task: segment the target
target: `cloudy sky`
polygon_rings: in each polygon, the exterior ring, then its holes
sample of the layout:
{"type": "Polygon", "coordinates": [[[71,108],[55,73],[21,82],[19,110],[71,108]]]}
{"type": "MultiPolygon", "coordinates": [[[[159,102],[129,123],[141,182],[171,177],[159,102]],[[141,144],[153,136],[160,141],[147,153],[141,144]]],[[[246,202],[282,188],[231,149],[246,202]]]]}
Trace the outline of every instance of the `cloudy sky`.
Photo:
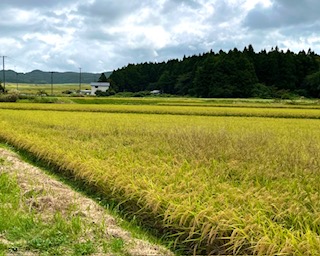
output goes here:
{"type": "MultiPolygon", "coordinates": [[[[112,70],[125,66],[129,63],[156,62],[207,52],[211,49],[217,53],[221,48],[226,51],[235,47],[241,50],[248,44],[252,44],[255,50],[268,49],[276,45],[281,49],[289,49],[297,52],[301,50],[310,48],[320,55],[320,0],[129,0],[0,0],[0,56],[6,55],[5,68],[15,70],[19,72],[26,72],[36,69],[47,71],[73,71],[78,72],[80,66],[83,72],[100,72],[112,70]]],[[[2,69],[2,60],[0,64],[2,69]]]]}

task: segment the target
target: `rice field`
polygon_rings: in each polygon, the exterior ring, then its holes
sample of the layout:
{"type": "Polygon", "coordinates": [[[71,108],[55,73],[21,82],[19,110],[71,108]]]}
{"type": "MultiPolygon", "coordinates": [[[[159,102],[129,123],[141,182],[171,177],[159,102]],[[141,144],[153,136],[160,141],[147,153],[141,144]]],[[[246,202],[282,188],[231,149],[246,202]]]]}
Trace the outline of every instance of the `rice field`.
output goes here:
{"type": "MultiPolygon", "coordinates": [[[[55,95],[60,95],[64,92],[68,90],[75,90],[73,91],[79,90],[79,84],[51,84],[40,84],[20,83],[6,83],[6,88],[8,91],[13,90],[18,90],[21,94],[34,95],[38,94],[41,92],[46,92],[48,95],[52,93],[51,92],[55,95]]],[[[90,85],[88,84],[82,84],[81,87],[82,90],[87,89],[91,89],[90,85]]]]}
{"type": "Polygon", "coordinates": [[[291,107],[266,107],[266,105],[260,106],[255,105],[253,106],[246,106],[236,107],[230,104],[217,106],[212,105],[208,106],[196,106],[188,105],[178,106],[156,105],[146,105],[116,104],[48,104],[36,103],[32,104],[28,103],[1,103],[0,108],[3,109],[28,110],[62,111],[71,112],[96,112],[115,113],[165,115],[163,114],[172,115],[201,116],[214,116],[237,117],[260,117],[287,118],[320,119],[320,108],[318,105],[310,106],[304,106],[289,108],[291,107]]]}
{"type": "Polygon", "coordinates": [[[173,242],[172,246],[187,253],[203,254],[310,255],[320,254],[320,119],[320,110],[305,108],[227,107],[130,105],[24,104],[0,104],[0,135],[1,139],[21,150],[26,150],[36,157],[55,167],[61,172],[84,181],[107,198],[118,201],[124,211],[151,227],[160,231],[173,242]]]}

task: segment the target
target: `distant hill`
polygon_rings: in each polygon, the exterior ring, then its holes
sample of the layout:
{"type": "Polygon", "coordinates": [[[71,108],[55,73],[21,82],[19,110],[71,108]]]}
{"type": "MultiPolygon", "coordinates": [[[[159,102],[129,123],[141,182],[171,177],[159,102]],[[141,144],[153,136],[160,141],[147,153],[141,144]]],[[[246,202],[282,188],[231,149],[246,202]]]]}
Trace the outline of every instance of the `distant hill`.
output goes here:
{"type": "MultiPolygon", "coordinates": [[[[6,82],[16,83],[17,82],[21,83],[44,84],[51,84],[51,72],[47,72],[36,70],[26,73],[17,73],[12,70],[5,70],[5,78],[6,82]]],[[[53,82],[54,84],[77,83],[79,83],[80,75],[76,72],[55,72],[52,74],[53,82]]],[[[102,73],[81,73],[81,83],[87,83],[94,82],[98,80],[101,74],[102,73]]],[[[3,71],[0,71],[0,81],[4,80],[3,79],[3,71]]],[[[104,72],[107,78],[109,77],[112,72],[104,72]]]]}

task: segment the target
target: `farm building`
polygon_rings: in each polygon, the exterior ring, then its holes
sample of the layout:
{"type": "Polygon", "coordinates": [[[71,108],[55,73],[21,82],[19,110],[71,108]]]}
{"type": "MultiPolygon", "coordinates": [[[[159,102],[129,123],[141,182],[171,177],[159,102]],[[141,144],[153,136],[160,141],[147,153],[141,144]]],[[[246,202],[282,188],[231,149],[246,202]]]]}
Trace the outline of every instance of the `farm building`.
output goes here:
{"type": "Polygon", "coordinates": [[[96,93],[96,91],[106,92],[109,88],[110,87],[110,83],[108,82],[92,82],[91,85],[91,95],[95,95],[96,93]]]}

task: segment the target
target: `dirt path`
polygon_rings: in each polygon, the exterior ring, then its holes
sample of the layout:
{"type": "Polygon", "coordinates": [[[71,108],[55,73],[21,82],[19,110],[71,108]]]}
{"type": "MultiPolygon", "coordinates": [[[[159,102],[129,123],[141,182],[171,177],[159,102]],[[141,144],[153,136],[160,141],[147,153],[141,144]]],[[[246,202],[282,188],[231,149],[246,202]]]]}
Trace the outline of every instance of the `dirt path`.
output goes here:
{"type": "MultiPolygon", "coordinates": [[[[124,230],[117,224],[117,220],[108,214],[104,208],[92,200],[73,190],[66,185],[58,181],[46,174],[38,168],[31,165],[21,160],[17,154],[0,147],[0,156],[7,164],[0,166],[0,173],[5,172],[15,174],[24,195],[37,195],[35,196],[29,196],[27,201],[28,207],[35,209],[41,213],[42,218],[51,218],[53,213],[59,211],[62,215],[69,214],[73,211],[71,214],[85,218],[88,223],[94,223],[103,227],[106,239],[111,237],[116,238],[120,238],[124,240],[126,247],[126,252],[130,255],[174,255],[164,248],[139,239],[133,238],[129,232],[124,230]]],[[[106,255],[101,253],[93,255],[106,255]]],[[[93,233],[91,239],[95,239],[93,233]]]]}

